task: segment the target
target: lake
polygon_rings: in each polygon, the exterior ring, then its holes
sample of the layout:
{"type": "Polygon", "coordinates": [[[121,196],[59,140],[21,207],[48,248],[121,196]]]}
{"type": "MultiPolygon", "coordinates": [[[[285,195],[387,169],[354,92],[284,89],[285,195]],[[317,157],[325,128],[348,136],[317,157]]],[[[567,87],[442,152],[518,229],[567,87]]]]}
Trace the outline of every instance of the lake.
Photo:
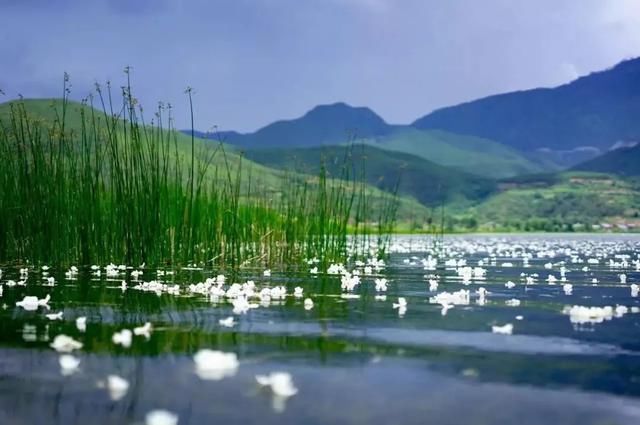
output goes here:
{"type": "Polygon", "coordinates": [[[217,270],[180,269],[80,267],[78,271],[52,265],[49,270],[21,265],[2,266],[0,322],[0,424],[277,424],[640,424],[640,296],[640,237],[635,235],[474,235],[445,237],[441,242],[426,236],[395,236],[385,261],[349,262],[343,267],[309,264],[301,269],[245,270],[222,281],[217,270]]]}

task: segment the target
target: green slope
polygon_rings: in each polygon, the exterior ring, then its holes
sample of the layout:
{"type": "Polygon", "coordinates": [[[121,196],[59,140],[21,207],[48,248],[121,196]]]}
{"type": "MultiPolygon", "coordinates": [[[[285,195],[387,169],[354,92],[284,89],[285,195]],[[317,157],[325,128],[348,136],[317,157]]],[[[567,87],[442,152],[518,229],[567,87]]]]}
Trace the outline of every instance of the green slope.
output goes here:
{"type": "Polygon", "coordinates": [[[551,170],[527,159],[520,153],[504,145],[487,139],[471,136],[466,136],[439,130],[420,130],[407,127],[395,131],[387,136],[367,139],[366,142],[377,147],[393,151],[402,152],[418,156],[444,166],[458,167],[466,172],[486,177],[495,178],[511,177],[516,175],[536,173],[551,170]]]}
{"type": "Polygon", "coordinates": [[[495,229],[541,231],[588,230],[602,223],[640,225],[640,180],[632,178],[621,178],[605,174],[572,172],[558,174],[531,176],[502,181],[500,185],[501,191],[479,205],[457,213],[458,219],[471,217],[481,229],[495,229]]]}
{"type": "Polygon", "coordinates": [[[436,206],[445,203],[467,204],[479,201],[494,191],[496,187],[493,181],[468,174],[456,169],[445,167],[416,156],[400,152],[387,151],[368,145],[357,145],[353,146],[327,146],[311,148],[246,150],[246,156],[251,160],[270,167],[282,169],[295,169],[313,174],[318,172],[318,158],[323,158],[327,168],[331,174],[338,175],[342,172],[345,155],[355,166],[351,171],[359,176],[363,171],[369,183],[383,190],[393,191],[399,182],[398,190],[400,194],[410,196],[427,206],[436,206]]]}
{"type": "MultiPolygon", "coordinates": [[[[287,182],[287,173],[281,169],[273,169],[246,158],[232,146],[224,145],[224,155],[220,151],[215,156],[208,172],[209,179],[220,178],[225,176],[227,164],[232,173],[236,172],[240,166],[243,173],[251,176],[251,185],[265,191],[277,194],[287,182]]],[[[5,126],[10,125],[11,107],[17,106],[20,101],[23,105],[30,118],[50,123],[62,116],[62,99],[25,99],[18,101],[11,101],[0,104],[0,120],[5,126]]],[[[83,103],[68,101],[65,121],[66,131],[78,134],[82,131],[82,114],[88,117],[93,113],[97,120],[104,120],[102,110],[94,109],[83,103]]],[[[399,197],[398,218],[402,220],[418,215],[426,217],[429,213],[428,209],[415,200],[407,197],[399,197]]],[[[183,132],[175,131],[173,135],[176,139],[177,154],[181,156],[184,161],[189,161],[191,153],[191,137],[183,132]]],[[[378,189],[370,185],[367,190],[374,206],[378,205],[380,200],[386,195],[378,189]]],[[[196,153],[202,149],[215,149],[217,145],[212,145],[212,141],[196,137],[195,141],[196,153]]],[[[299,177],[313,181],[316,176],[310,175],[299,177]]],[[[145,117],[145,122],[150,123],[150,118],[145,117]]],[[[113,112],[118,115],[118,111],[113,112]]]]}
{"type": "Polygon", "coordinates": [[[640,145],[628,148],[622,148],[614,150],[588,161],[581,163],[574,167],[574,170],[599,172],[616,174],[623,176],[640,176],[640,145]]]}

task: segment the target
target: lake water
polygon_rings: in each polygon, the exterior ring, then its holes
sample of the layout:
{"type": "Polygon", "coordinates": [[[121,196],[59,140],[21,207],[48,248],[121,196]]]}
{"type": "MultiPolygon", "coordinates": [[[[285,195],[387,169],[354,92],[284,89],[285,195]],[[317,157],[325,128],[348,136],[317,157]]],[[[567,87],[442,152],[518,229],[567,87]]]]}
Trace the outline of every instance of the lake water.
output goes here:
{"type": "Polygon", "coordinates": [[[350,292],[341,287],[341,275],[309,272],[313,264],[302,270],[263,274],[263,270],[246,271],[233,282],[255,281],[254,292],[284,284],[288,296],[253,297],[234,306],[228,298],[209,295],[229,288],[231,281],[188,287],[216,276],[217,271],[181,270],[159,277],[155,269],[144,269],[137,283],[129,270],[109,272],[81,268],[76,276],[64,276],[69,268],[29,268],[26,284],[21,284],[20,266],[3,266],[0,318],[0,424],[174,424],[229,424],[581,424],[640,424],[640,299],[634,286],[640,283],[640,237],[608,235],[547,235],[543,236],[447,236],[441,246],[427,237],[397,237],[384,266],[345,265],[348,272],[360,271],[359,281],[350,292]],[[290,396],[277,396],[270,388],[257,385],[256,376],[280,371],[288,373],[297,392],[290,396]],[[236,354],[239,364],[209,364],[208,374],[197,367],[193,357],[202,348],[236,354]],[[67,335],[82,344],[61,368],[61,354],[51,347],[57,335],[67,335]],[[148,321],[153,325],[149,335],[132,335],[131,346],[113,343],[113,333],[142,326],[148,321]],[[51,299],[32,310],[15,304],[28,296],[47,297],[51,299]],[[375,279],[387,279],[386,291],[376,291],[375,279]],[[157,409],[172,413],[166,416],[146,416],[157,409]],[[140,284],[160,279],[166,286],[140,284]],[[86,316],[86,330],[75,321],[86,316]],[[295,287],[302,287],[302,297],[294,297],[295,287]],[[402,296],[407,306],[394,307],[402,296]]]}

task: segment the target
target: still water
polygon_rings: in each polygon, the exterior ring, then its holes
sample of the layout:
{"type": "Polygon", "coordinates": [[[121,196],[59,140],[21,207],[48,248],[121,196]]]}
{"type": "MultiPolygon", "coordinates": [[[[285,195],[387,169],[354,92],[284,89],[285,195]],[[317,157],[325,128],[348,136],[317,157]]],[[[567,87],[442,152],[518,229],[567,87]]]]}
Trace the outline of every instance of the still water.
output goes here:
{"type": "Polygon", "coordinates": [[[0,424],[277,424],[640,424],[640,296],[640,236],[591,235],[587,236],[550,235],[546,236],[448,236],[441,245],[426,237],[396,237],[386,261],[350,262],[343,268],[311,264],[299,271],[246,270],[241,276],[218,278],[220,271],[189,269],[160,271],[147,268],[80,268],[77,274],[64,267],[41,268],[16,265],[2,267],[0,308],[0,424]],[[279,394],[276,385],[259,385],[255,376],[285,371],[288,394],[279,394]],[[205,365],[196,363],[194,355],[204,349],[233,354],[229,357],[216,355],[205,365]],[[59,334],[71,337],[77,347],[56,345],[59,334]]]}

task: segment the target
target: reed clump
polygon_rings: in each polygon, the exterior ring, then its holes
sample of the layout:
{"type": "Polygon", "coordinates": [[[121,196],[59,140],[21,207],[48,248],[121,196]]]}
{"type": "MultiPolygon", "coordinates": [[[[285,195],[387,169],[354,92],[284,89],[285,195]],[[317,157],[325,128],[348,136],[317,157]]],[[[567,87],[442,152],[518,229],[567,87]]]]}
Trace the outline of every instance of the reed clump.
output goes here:
{"type": "Polygon", "coordinates": [[[234,268],[246,265],[283,263],[316,257],[328,262],[344,259],[350,253],[349,232],[368,237],[372,233],[382,234],[394,220],[395,196],[383,202],[380,218],[366,217],[368,197],[364,181],[346,172],[339,176],[328,176],[323,168],[317,177],[286,172],[265,182],[264,172],[221,144],[202,141],[174,130],[170,106],[159,105],[149,122],[145,121],[144,111],[133,95],[128,81],[115,101],[110,85],[99,88],[80,104],[70,101],[66,76],[64,95],[49,112],[52,119],[44,119],[31,113],[27,101],[10,102],[8,114],[0,115],[0,262],[19,261],[90,264],[120,261],[129,264],[195,264],[215,267],[234,268]]]}

